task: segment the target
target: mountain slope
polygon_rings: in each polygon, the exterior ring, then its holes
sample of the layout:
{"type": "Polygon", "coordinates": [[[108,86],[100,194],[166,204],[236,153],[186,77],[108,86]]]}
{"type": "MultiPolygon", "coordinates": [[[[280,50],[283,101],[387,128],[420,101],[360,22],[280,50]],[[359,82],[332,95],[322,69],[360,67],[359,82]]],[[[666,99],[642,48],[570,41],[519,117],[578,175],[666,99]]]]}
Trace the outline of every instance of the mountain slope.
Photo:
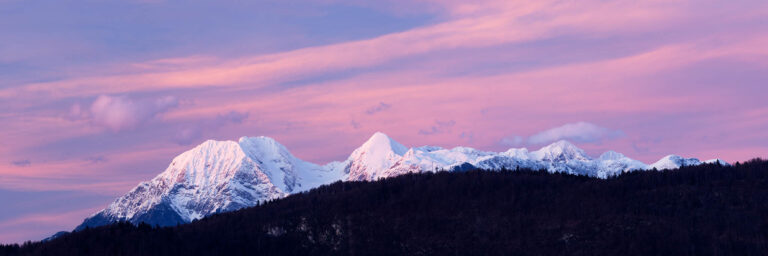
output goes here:
{"type": "Polygon", "coordinates": [[[322,166],[304,161],[292,155],[287,148],[269,137],[243,137],[236,141],[207,141],[173,159],[167,169],[152,180],[142,183],[101,211],[86,219],[77,229],[98,226],[120,221],[141,222],[164,226],[186,223],[212,214],[231,211],[255,205],[259,202],[275,199],[337,181],[370,181],[412,173],[446,171],[462,171],[475,168],[490,170],[532,169],[605,178],[636,170],[668,169],[701,164],[698,160],[671,155],[650,166],[613,151],[606,152],[598,158],[592,158],[579,148],[566,141],[559,141],[532,152],[525,149],[510,149],[504,152],[488,152],[466,147],[457,147],[450,149],[431,146],[408,148],[382,133],[377,132],[358,148],[343,162],[333,162],[322,166]]]}

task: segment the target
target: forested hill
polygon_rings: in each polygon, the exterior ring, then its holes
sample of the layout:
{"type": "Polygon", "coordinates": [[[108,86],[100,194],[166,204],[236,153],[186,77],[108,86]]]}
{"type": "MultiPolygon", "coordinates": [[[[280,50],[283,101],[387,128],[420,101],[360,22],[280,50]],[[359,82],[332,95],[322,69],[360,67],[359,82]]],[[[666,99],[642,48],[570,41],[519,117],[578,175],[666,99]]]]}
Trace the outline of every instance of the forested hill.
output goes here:
{"type": "Polygon", "coordinates": [[[447,172],[407,175],[374,182],[338,182],[251,208],[212,216],[202,220],[176,227],[160,228],[122,223],[75,232],[47,242],[5,246],[0,249],[1,255],[324,255],[768,255],[768,161],[753,160],[729,167],[711,164],[664,172],[635,172],[604,180],[584,177],[523,170],[495,172],[489,171],[447,172]]]}

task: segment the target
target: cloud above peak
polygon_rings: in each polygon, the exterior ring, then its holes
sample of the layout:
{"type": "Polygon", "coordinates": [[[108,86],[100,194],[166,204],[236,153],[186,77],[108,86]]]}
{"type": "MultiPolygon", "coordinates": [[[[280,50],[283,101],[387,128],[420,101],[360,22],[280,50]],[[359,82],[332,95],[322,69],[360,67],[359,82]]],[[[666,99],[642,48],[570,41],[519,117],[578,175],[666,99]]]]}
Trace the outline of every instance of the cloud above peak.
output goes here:
{"type": "Polygon", "coordinates": [[[177,98],[172,96],[167,96],[149,100],[135,100],[125,96],[119,96],[99,95],[87,109],[78,104],[73,105],[70,110],[70,117],[77,119],[85,119],[90,120],[93,125],[103,127],[115,132],[134,129],[157,116],[157,115],[177,107],[179,103],[177,98]]]}
{"type": "Polygon", "coordinates": [[[619,138],[625,135],[621,130],[615,130],[603,127],[587,122],[579,122],[575,123],[570,123],[557,127],[542,131],[531,136],[527,140],[529,144],[536,145],[544,144],[560,140],[567,140],[580,143],[598,143],[607,140],[619,138]]]}

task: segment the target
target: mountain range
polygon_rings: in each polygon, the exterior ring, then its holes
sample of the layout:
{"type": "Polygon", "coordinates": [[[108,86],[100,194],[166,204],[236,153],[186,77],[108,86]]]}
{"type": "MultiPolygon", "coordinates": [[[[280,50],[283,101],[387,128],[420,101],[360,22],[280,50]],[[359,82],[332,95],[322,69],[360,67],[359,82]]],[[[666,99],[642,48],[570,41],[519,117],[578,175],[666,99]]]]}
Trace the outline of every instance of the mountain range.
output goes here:
{"type": "Polygon", "coordinates": [[[280,198],[338,181],[371,181],[410,173],[448,171],[462,171],[472,169],[494,170],[523,168],[588,176],[598,178],[606,178],[633,171],[676,169],[683,166],[717,163],[728,165],[719,158],[702,162],[695,158],[685,158],[675,155],[669,155],[650,165],[627,157],[621,153],[608,151],[596,158],[590,157],[581,149],[566,141],[558,141],[535,151],[529,151],[524,148],[515,148],[502,152],[488,152],[466,147],[445,148],[430,146],[408,148],[383,133],[377,132],[345,160],[320,165],[301,160],[290,153],[286,147],[269,137],[243,137],[236,141],[219,141],[209,140],[174,158],[164,172],[149,181],[142,182],[126,194],[117,199],[106,208],[88,217],[76,230],[109,224],[120,221],[165,226],[187,223],[212,214],[231,211],[256,205],[260,202],[280,198]]]}

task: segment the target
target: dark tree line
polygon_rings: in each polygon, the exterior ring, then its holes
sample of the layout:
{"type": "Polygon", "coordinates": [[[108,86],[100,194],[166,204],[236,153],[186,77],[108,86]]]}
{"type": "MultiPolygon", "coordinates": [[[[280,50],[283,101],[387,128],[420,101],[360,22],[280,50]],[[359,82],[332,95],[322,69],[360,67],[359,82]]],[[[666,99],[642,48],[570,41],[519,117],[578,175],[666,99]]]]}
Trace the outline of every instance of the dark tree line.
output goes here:
{"type": "Polygon", "coordinates": [[[768,162],[757,159],[730,167],[714,164],[682,168],[674,171],[636,172],[605,180],[528,170],[492,172],[487,171],[447,172],[406,175],[375,182],[339,182],[250,208],[216,215],[185,225],[163,228],[123,223],[88,229],[61,236],[51,241],[0,246],[0,255],[637,255],[768,255],[768,162]]]}

